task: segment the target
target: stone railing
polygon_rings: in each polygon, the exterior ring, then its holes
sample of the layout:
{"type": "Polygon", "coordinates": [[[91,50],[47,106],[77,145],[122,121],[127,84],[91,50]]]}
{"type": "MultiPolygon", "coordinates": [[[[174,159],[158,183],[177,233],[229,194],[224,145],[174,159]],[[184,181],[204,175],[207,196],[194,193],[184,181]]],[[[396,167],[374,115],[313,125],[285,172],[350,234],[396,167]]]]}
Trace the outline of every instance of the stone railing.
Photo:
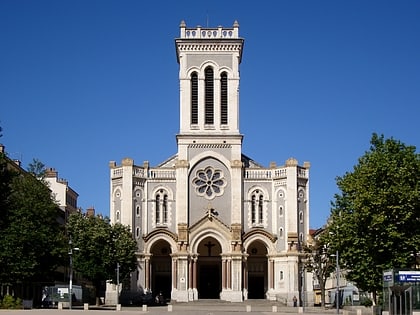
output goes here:
{"type": "MultiPolygon", "coordinates": [[[[159,169],[150,169],[146,172],[145,168],[139,167],[133,167],[132,176],[136,178],[149,179],[174,179],[176,178],[176,174],[175,170],[159,169]]],[[[123,171],[124,173],[123,167],[120,167],[113,169],[112,175],[112,179],[116,178],[120,178],[123,177],[123,171]]]]}
{"type": "Polygon", "coordinates": [[[187,28],[185,23],[186,22],[182,21],[180,27],[181,33],[179,38],[202,39],[227,38],[239,38],[239,26],[238,22],[234,21],[233,27],[227,28],[220,26],[216,28],[213,28],[197,26],[196,28],[187,28]]]}

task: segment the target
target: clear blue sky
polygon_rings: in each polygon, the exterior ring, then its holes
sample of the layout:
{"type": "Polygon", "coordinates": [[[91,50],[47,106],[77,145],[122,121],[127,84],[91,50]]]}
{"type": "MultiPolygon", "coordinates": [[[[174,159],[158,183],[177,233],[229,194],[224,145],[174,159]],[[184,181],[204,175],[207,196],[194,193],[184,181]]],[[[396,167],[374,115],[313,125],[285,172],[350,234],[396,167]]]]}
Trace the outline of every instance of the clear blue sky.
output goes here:
{"type": "Polygon", "coordinates": [[[109,161],[114,160],[120,164],[123,157],[132,157],[139,166],[147,159],[153,167],[177,152],[175,136],[179,130],[179,85],[174,40],[179,34],[179,22],[184,19],[188,26],[231,26],[236,19],[240,25],[240,35],[245,41],[241,72],[240,99],[240,128],[244,137],[243,152],[264,166],[274,161],[281,166],[290,156],[311,163],[310,194],[311,228],[322,227],[330,213],[330,202],[337,191],[335,178],[351,170],[367,149],[373,131],[419,147],[420,85],[420,1],[409,0],[399,1],[336,1],[190,1],[26,0],[0,0],[0,126],[4,129],[1,140],[11,158],[21,159],[25,168],[35,158],[58,171],[79,194],[79,206],[85,209],[93,205],[98,213],[109,214],[109,161]]]}

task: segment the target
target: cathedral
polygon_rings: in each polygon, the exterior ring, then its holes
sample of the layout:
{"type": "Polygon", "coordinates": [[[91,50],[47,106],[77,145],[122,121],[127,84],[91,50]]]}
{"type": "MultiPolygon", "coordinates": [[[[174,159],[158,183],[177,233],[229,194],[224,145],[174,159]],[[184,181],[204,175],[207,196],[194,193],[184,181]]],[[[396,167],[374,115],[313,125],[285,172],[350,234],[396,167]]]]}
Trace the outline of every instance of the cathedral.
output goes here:
{"type": "Polygon", "coordinates": [[[312,277],[303,267],[301,247],[309,238],[309,163],[298,164],[296,159],[290,158],[281,166],[273,162],[268,167],[264,167],[242,152],[243,137],[239,128],[239,107],[240,65],[245,40],[239,36],[239,24],[235,21],[232,27],[188,27],[181,21],[179,38],[175,39],[176,55],[179,66],[180,97],[179,101],[180,121],[179,132],[176,136],[177,152],[159,165],[151,166],[147,161],[137,166],[131,158],[124,158],[119,166],[115,161],[110,161],[110,223],[118,222],[130,227],[138,245],[138,269],[131,274],[130,290],[160,292],[173,301],[187,302],[202,299],[217,299],[234,302],[240,302],[249,299],[267,299],[292,305],[294,297],[306,305],[313,303],[312,277]]]}

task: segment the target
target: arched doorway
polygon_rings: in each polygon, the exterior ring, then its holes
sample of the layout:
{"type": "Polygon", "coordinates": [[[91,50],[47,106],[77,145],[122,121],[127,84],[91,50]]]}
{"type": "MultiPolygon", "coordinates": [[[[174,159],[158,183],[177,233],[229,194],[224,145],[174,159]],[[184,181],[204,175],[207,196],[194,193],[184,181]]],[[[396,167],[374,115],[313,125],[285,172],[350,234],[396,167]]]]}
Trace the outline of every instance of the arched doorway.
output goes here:
{"type": "Polygon", "coordinates": [[[253,241],[249,246],[247,250],[247,254],[249,255],[247,259],[248,273],[248,299],[265,299],[265,293],[268,287],[267,266],[268,261],[267,258],[267,251],[266,247],[264,243],[260,241],[253,241]]]}
{"type": "Polygon", "coordinates": [[[171,281],[172,277],[171,250],[171,248],[168,242],[164,240],[158,240],[151,248],[150,254],[152,254],[151,259],[151,288],[154,296],[161,292],[165,298],[170,298],[171,294],[172,285],[171,281]]]}
{"type": "Polygon", "coordinates": [[[197,275],[198,273],[197,284],[199,299],[219,299],[221,290],[221,253],[222,251],[219,242],[212,237],[207,237],[201,241],[198,247],[198,252],[197,275]]]}

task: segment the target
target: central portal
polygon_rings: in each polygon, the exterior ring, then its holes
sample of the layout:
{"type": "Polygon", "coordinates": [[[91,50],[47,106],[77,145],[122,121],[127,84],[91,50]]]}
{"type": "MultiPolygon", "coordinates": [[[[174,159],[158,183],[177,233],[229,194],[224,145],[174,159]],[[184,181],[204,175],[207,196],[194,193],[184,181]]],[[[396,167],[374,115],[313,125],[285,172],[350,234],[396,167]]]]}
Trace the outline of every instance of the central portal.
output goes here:
{"type": "Polygon", "coordinates": [[[199,299],[219,299],[221,290],[221,247],[218,241],[211,237],[207,237],[199,243],[198,252],[199,256],[198,257],[198,283],[197,283],[199,299]]]}

